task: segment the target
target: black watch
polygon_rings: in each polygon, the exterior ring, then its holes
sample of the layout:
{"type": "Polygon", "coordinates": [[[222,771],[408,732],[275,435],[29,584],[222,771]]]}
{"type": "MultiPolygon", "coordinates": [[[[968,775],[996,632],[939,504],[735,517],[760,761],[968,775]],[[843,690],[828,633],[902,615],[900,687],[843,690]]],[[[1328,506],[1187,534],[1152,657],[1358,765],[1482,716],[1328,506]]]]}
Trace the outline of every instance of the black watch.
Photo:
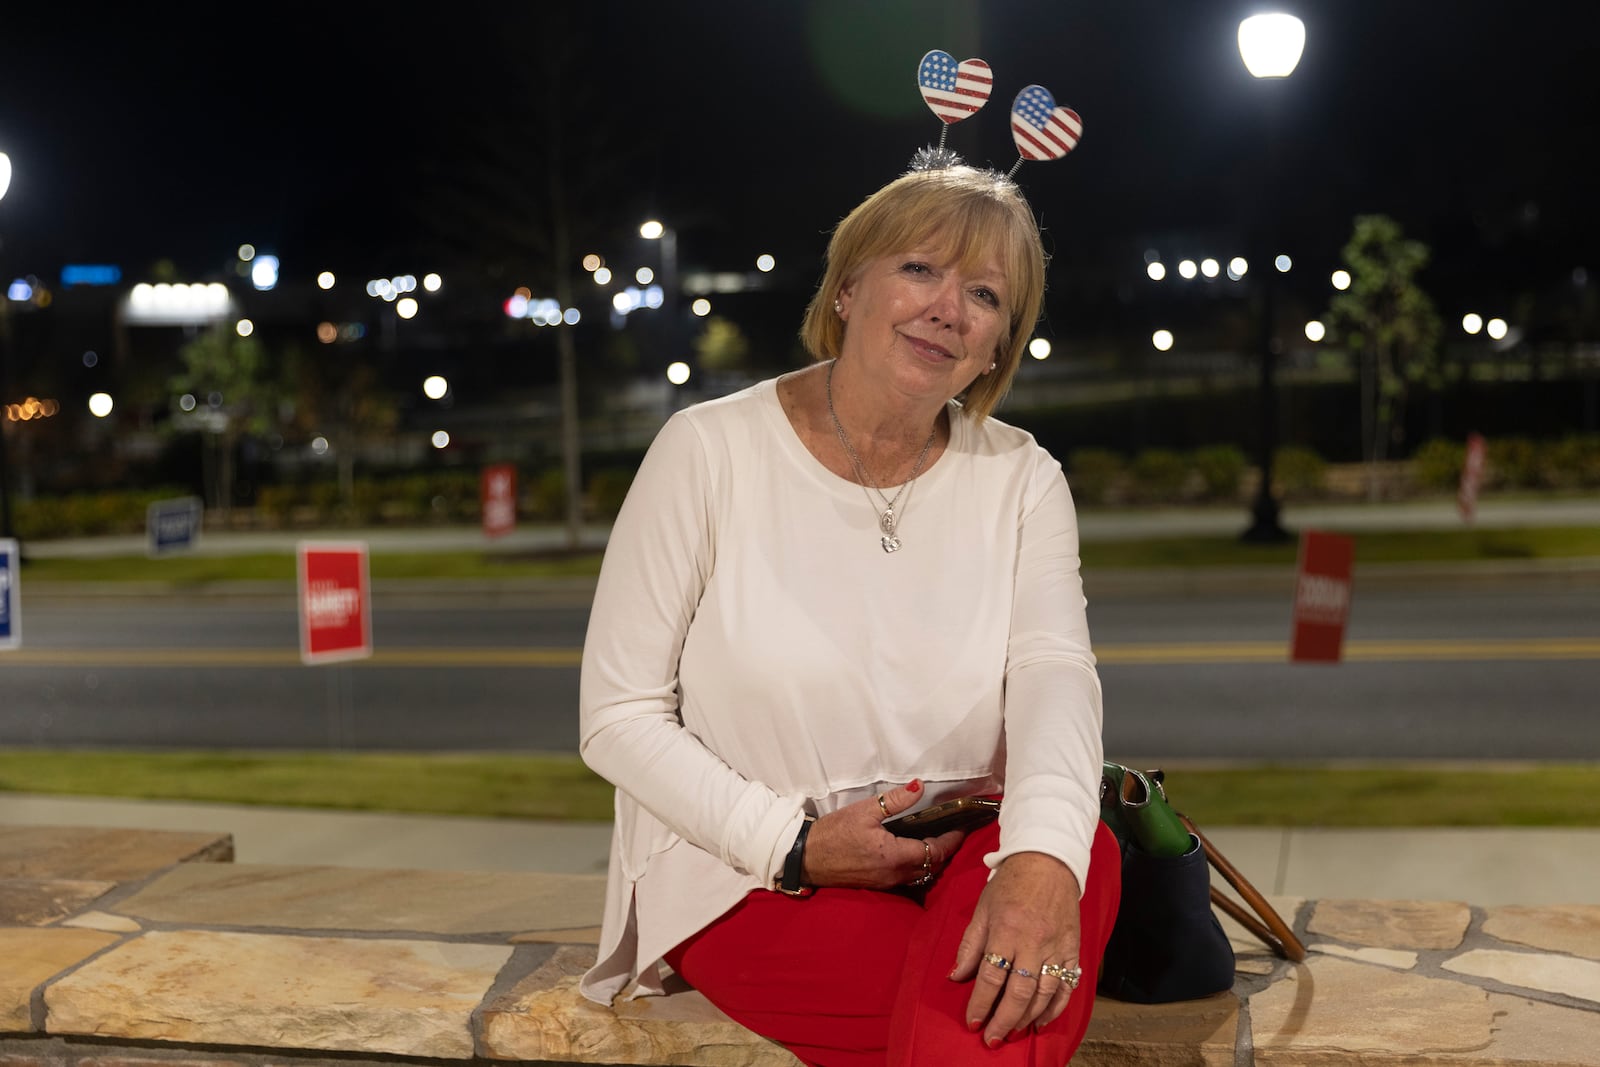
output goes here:
{"type": "Polygon", "coordinates": [[[785,860],[780,877],[774,881],[773,889],[790,896],[802,897],[810,895],[813,891],[813,887],[806,887],[801,885],[805,844],[816,817],[806,814],[795,840],[785,860]]]}

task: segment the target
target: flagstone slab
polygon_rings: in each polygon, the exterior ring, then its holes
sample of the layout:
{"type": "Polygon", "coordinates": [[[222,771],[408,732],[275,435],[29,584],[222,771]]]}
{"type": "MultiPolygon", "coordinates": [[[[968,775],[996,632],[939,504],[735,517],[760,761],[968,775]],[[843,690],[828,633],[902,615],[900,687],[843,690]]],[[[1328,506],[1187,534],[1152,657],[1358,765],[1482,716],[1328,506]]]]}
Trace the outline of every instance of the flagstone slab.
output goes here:
{"type": "Polygon", "coordinates": [[[1539,907],[1505,906],[1488,909],[1483,929],[1489,935],[1503,941],[1600,960],[1600,905],[1560,905],[1539,907]]]}
{"type": "Polygon", "coordinates": [[[126,933],[137,932],[144,928],[137,921],[121,916],[113,915],[103,911],[91,910],[62,921],[60,926],[126,933]]]}
{"type": "Polygon", "coordinates": [[[685,988],[666,995],[620,1000],[611,1008],[588,1001],[576,989],[581,975],[594,961],[594,949],[568,946],[557,949],[548,962],[487,1003],[481,1015],[482,1034],[480,1054],[489,1059],[531,1061],[541,1060],[678,1065],[698,1067],[795,1067],[799,1062],[789,1051],[734,1022],[696,991],[685,988]]]}
{"type": "Polygon", "coordinates": [[[227,863],[234,857],[232,834],[221,833],[50,826],[0,826],[0,878],[25,879],[54,879],[123,882],[141,879],[175,864],[189,862],[227,863]]]}
{"type": "Polygon", "coordinates": [[[0,878],[0,925],[17,926],[42,926],[70,916],[115,887],[115,882],[54,879],[0,878]]]}
{"type": "Polygon", "coordinates": [[[197,925],[367,932],[409,932],[447,935],[580,928],[599,924],[604,898],[604,876],[516,872],[466,872],[229,864],[225,866],[189,865],[175,868],[108,910],[148,921],[197,925]]]}
{"type": "Polygon", "coordinates": [[[1419,961],[1417,953],[1409,951],[1364,947],[1352,949],[1341,945],[1322,943],[1314,943],[1306,947],[1308,951],[1352,960],[1365,963],[1371,963],[1403,970],[1414,969],[1419,961]]]}
{"type": "Polygon", "coordinates": [[[1581,1009],[1559,1006],[1503,994],[1489,994],[1489,1004],[1495,1018],[1493,1042],[1477,1058],[1487,1063],[1546,1067],[1600,1067],[1600,1015],[1581,1009]]]}
{"type": "Polygon", "coordinates": [[[1317,901],[1307,928],[1308,932],[1362,945],[1395,949],[1452,949],[1461,945],[1471,920],[1471,909],[1466,903],[1424,901],[1342,900],[1317,901]]]}
{"type": "Polygon", "coordinates": [[[179,1043],[366,1052],[457,1059],[474,1055],[469,1020],[513,950],[502,946],[391,939],[361,939],[188,930],[149,932],[128,941],[52,984],[45,992],[47,1033],[179,1043]]]}
{"type": "Polygon", "coordinates": [[[1256,1067],[1300,1067],[1314,1063],[1357,1062],[1355,1054],[1468,1052],[1485,1048],[1491,1041],[1493,1017],[1485,991],[1466,984],[1321,956],[1311,956],[1267,989],[1252,996],[1249,1003],[1256,1067]]]}
{"type": "MultiPolygon", "coordinates": [[[[1600,962],[1552,954],[1508,951],[1491,949],[1475,949],[1442,963],[1443,968],[1454,973],[1490,979],[1504,984],[1577,998],[1600,1004],[1600,962]]],[[[1596,1019],[1596,1040],[1600,1042],[1600,1019],[1596,1019]]]]}
{"type": "Polygon", "coordinates": [[[1169,1004],[1146,1005],[1126,1003],[1102,997],[1097,999],[1086,1036],[1072,1062],[1077,1067],[1234,1067],[1240,1005],[1238,998],[1231,992],[1195,1000],[1169,1004]]]}
{"type": "Polygon", "coordinates": [[[28,927],[24,928],[0,928],[0,1032],[20,1032],[32,1030],[31,997],[38,986],[55,975],[77,964],[117,941],[117,935],[94,931],[28,927]]]}

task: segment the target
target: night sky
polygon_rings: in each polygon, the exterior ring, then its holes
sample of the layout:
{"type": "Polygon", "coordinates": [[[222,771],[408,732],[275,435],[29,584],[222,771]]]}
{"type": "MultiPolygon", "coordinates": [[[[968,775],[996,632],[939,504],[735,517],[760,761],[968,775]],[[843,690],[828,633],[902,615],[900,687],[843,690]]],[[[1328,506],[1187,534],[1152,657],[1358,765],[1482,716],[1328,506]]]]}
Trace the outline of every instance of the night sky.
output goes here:
{"type": "Polygon", "coordinates": [[[0,149],[11,154],[16,176],[0,210],[0,271],[51,276],[65,262],[116,262],[132,281],[162,257],[196,280],[224,269],[241,241],[278,253],[288,273],[476,270],[492,259],[515,265],[547,255],[550,173],[562,175],[577,254],[626,241],[641,218],[657,214],[677,226],[684,265],[745,269],[758,251],[813,279],[828,227],[940,132],[914,87],[916,61],[931,47],[988,60],[997,76],[994,99],[950,138],[971,161],[1007,169],[1016,158],[1005,123],[1012,96],[1034,81],[1084,116],[1085,139],[1064,162],[1025,164],[1019,177],[1043,222],[1056,263],[1087,272],[1123,262],[1137,278],[1143,249],[1228,253],[1264,221],[1263,170],[1272,161],[1281,238],[1312,261],[1332,260],[1357,213],[1384,211],[1436,247],[1442,286],[1480,291],[1597,267],[1596,145],[1600,143],[1600,5],[1590,0],[1291,0],[1278,6],[1305,19],[1309,41],[1299,69],[1287,82],[1257,82],[1243,70],[1234,40],[1238,19],[1261,7],[1199,0],[968,3],[847,0],[589,4],[568,12],[544,3],[122,5],[91,15],[53,4],[7,14],[0,40],[0,149]]]}

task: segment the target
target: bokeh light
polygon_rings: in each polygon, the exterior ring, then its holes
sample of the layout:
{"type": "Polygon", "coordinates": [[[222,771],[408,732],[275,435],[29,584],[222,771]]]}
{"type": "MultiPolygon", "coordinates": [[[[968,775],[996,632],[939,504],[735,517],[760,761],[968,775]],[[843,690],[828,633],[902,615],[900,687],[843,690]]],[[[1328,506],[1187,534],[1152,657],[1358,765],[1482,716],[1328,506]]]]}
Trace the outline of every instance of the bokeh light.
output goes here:
{"type": "Polygon", "coordinates": [[[680,386],[686,383],[690,377],[690,367],[682,361],[675,361],[667,367],[666,375],[670,383],[680,386]]]}
{"type": "Polygon", "coordinates": [[[1028,349],[1030,356],[1036,360],[1042,360],[1048,358],[1052,350],[1051,342],[1047,338],[1035,337],[1029,342],[1028,349]]]}
{"type": "Polygon", "coordinates": [[[441,400],[446,396],[449,390],[449,385],[447,379],[439,375],[431,375],[424,379],[422,387],[425,396],[433,400],[441,400]]]}
{"type": "Polygon", "coordinates": [[[1174,337],[1170,330],[1161,329],[1156,331],[1152,335],[1152,344],[1157,350],[1165,352],[1171,349],[1174,343],[1174,337]]]}
{"type": "Polygon", "coordinates": [[[96,392],[88,398],[88,408],[92,415],[98,418],[105,418],[112,412],[114,405],[113,399],[109,394],[102,392],[96,392]]]}

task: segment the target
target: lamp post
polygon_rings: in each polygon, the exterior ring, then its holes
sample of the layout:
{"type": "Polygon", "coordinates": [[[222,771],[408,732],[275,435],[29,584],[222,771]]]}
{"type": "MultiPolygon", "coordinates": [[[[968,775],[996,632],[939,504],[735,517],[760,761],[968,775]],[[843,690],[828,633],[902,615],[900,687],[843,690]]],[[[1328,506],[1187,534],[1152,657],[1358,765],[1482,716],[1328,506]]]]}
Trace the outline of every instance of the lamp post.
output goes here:
{"type": "MultiPolygon", "coordinates": [[[[1277,405],[1273,341],[1277,267],[1270,237],[1278,224],[1276,124],[1270,122],[1267,135],[1268,163],[1264,174],[1266,217],[1261,225],[1256,256],[1261,265],[1260,350],[1258,458],[1260,478],[1252,512],[1252,524],[1241,534],[1241,541],[1276,544],[1289,536],[1279,523],[1279,506],[1272,489],[1272,464],[1276,443],[1277,405]]],[[[1238,25],[1238,45],[1247,71],[1258,80],[1286,79],[1297,66],[1305,44],[1305,25],[1292,14],[1273,13],[1250,16],[1238,25]]],[[[1269,113],[1275,101],[1268,99],[1269,113]]]]}
{"type": "MultiPolygon", "coordinates": [[[[0,424],[0,538],[10,538],[14,536],[8,475],[8,460],[5,445],[5,426],[0,424]]],[[[9,384],[7,370],[7,357],[9,346],[9,317],[0,322],[0,409],[3,409],[5,401],[9,394],[9,384]]],[[[9,155],[0,151],[0,200],[4,197],[11,180],[12,169],[9,155]]]]}

